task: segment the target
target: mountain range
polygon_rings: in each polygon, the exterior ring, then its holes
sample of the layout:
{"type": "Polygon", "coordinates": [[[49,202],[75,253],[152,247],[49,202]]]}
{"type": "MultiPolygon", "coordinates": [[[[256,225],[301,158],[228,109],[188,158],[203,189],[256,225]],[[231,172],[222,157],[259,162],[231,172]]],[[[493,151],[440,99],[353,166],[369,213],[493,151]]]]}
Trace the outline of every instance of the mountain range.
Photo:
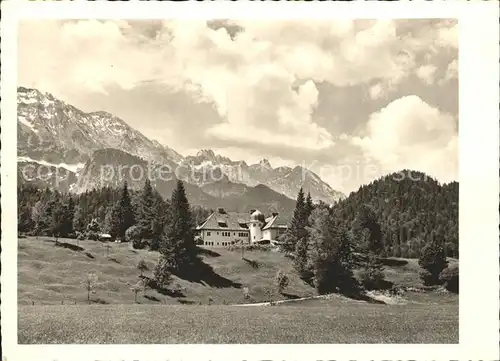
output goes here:
{"type": "Polygon", "coordinates": [[[147,137],[113,114],[101,111],[86,113],[48,93],[24,87],[18,87],[17,99],[18,111],[18,182],[33,183],[39,186],[79,193],[101,186],[120,186],[126,179],[133,189],[143,186],[145,172],[163,196],[169,197],[177,178],[185,181],[191,203],[212,207],[222,206],[242,212],[248,206],[290,213],[294,206],[293,200],[301,187],[317,201],[333,203],[345,197],[342,193],[333,189],[315,173],[300,166],[273,168],[267,159],[250,165],[243,161],[235,161],[217,154],[209,149],[200,150],[196,155],[184,156],[169,147],[147,137]]]}

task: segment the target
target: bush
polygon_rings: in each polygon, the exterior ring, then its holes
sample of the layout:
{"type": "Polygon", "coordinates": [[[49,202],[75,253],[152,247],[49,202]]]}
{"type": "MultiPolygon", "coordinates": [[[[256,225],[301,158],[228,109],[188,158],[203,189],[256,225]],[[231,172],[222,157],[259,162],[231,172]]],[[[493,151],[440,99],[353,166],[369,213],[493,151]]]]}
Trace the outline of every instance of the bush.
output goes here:
{"type": "Polygon", "coordinates": [[[289,283],[289,278],[286,273],[282,270],[280,269],[277,273],[275,278],[276,280],[277,288],[279,293],[281,294],[288,285],[289,283]]]}
{"type": "Polygon", "coordinates": [[[99,236],[98,232],[92,231],[87,231],[86,236],[87,239],[96,241],[99,240],[99,236]]]}
{"type": "Polygon", "coordinates": [[[444,285],[447,290],[454,293],[459,293],[459,269],[458,265],[450,265],[442,271],[439,278],[440,280],[444,285]]]}
{"type": "Polygon", "coordinates": [[[432,286],[437,284],[436,279],[436,277],[426,270],[424,270],[420,272],[419,275],[425,286],[432,286]]]}
{"type": "Polygon", "coordinates": [[[360,276],[361,282],[364,288],[368,290],[374,290],[384,288],[385,280],[385,276],[382,270],[377,268],[368,268],[361,271],[360,276]]]}
{"type": "Polygon", "coordinates": [[[441,283],[439,276],[442,271],[447,267],[447,262],[444,250],[441,246],[436,243],[430,243],[422,249],[421,254],[419,260],[419,265],[427,272],[422,272],[421,277],[425,285],[436,285],[441,283]]]}
{"type": "Polygon", "coordinates": [[[81,232],[78,232],[77,230],[76,234],[76,238],[79,240],[85,240],[85,234],[81,232]]]}
{"type": "Polygon", "coordinates": [[[140,260],[137,265],[136,267],[141,273],[141,277],[143,276],[143,272],[148,270],[148,268],[146,262],[144,260],[140,260]]]}
{"type": "Polygon", "coordinates": [[[172,279],[167,260],[162,256],[159,261],[153,273],[157,288],[161,289],[165,288],[171,283],[172,279]]]}
{"type": "Polygon", "coordinates": [[[139,227],[137,226],[131,226],[126,230],[125,235],[125,240],[132,243],[134,249],[141,249],[145,247],[145,242],[142,241],[141,236],[141,231],[139,227]]]}

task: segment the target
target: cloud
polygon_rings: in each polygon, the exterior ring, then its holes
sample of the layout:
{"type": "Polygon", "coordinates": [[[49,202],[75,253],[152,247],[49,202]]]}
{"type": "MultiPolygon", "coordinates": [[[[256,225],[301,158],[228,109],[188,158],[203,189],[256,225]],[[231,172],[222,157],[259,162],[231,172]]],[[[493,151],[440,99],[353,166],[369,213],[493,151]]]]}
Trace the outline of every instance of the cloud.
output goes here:
{"type": "Polygon", "coordinates": [[[377,83],[369,88],[369,92],[371,99],[377,99],[381,97],[383,93],[383,88],[381,84],[379,83],[377,83]]]}
{"type": "MultiPolygon", "coordinates": [[[[191,20],[177,21],[113,21],[79,20],[75,21],[23,21],[19,29],[19,81],[21,85],[36,87],[91,111],[101,108],[115,113],[140,130],[180,151],[200,147],[243,149],[242,154],[256,153],[300,161],[314,157],[326,163],[341,161],[339,154],[347,161],[358,159],[360,148],[348,140],[364,126],[369,114],[385,103],[405,94],[423,94],[407,90],[408,83],[431,87],[435,75],[446,71],[435,64],[435,55],[444,49],[453,55],[458,45],[457,24],[453,21],[393,20],[299,21],[265,21],[221,20],[208,22],[191,20]],[[415,75],[425,82],[414,82],[415,75]],[[337,139],[342,132],[344,139],[337,139]]],[[[447,72],[453,77],[453,67],[451,63],[447,72]]],[[[449,64],[451,59],[446,58],[444,64],[449,64]]]]}
{"type": "Polygon", "coordinates": [[[437,70],[437,66],[430,64],[426,64],[428,65],[423,65],[419,67],[416,69],[416,73],[417,77],[423,81],[425,83],[429,85],[434,83],[435,78],[435,74],[437,70]]]}
{"type": "Polygon", "coordinates": [[[453,79],[459,78],[458,77],[458,61],[459,60],[455,59],[449,63],[446,69],[445,75],[443,79],[440,80],[440,84],[443,84],[453,79]]]}
{"type": "Polygon", "coordinates": [[[366,157],[370,157],[380,163],[384,172],[392,172],[406,168],[423,171],[443,181],[456,180],[458,159],[458,134],[455,121],[453,117],[429,105],[416,96],[405,96],[390,103],[384,108],[370,116],[366,128],[366,136],[353,138],[352,142],[363,150],[366,157]]]}

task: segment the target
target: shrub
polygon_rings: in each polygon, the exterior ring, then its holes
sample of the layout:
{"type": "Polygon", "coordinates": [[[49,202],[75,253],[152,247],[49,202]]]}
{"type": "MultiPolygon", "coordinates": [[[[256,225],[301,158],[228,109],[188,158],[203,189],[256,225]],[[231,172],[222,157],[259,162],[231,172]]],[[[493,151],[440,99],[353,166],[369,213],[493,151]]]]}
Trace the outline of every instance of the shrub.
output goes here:
{"type": "Polygon", "coordinates": [[[154,279],[158,288],[162,289],[166,287],[170,284],[172,280],[170,271],[169,269],[167,260],[162,256],[159,261],[153,273],[154,275],[154,279]]]}
{"type": "Polygon", "coordinates": [[[79,240],[85,240],[85,234],[81,232],[78,232],[77,230],[76,234],[76,238],[79,240]]]}
{"type": "Polygon", "coordinates": [[[385,277],[383,271],[379,269],[375,268],[369,268],[361,271],[360,276],[361,282],[364,288],[368,290],[372,290],[379,289],[383,288],[385,277]]]}
{"type": "Polygon", "coordinates": [[[141,235],[141,231],[140,227],[136,226],[132,226],[127,229],[125,233],[125,240],[132,243],[132,247],[135,249],[142,249],[146,247],[149,241],[142,239],[141,235]]]}
{"type": "Polygon", "coordinates": [[[136,268],[141,272],[140,276],[142,277],[143,276],[143,272],[148,270],[148,268],[146,262],[144,260],[140,260],[137,265],[136,268]]]}
{"type": "Polygon", "coordinates": [[[445,255],[444,249],[439,245],[434,242],[429,244],[422,249],[421,254],[419,260],[419,265],[426,271],[421,274],[422,279],[426,285],[436,285],[441,283],[439,276],[443,269],[447,268],[447,261],[445,255]]]}
{"type": "Polygon", "coordinates": [[[277,273],[275,278],[276,280],[277,288],[279,293],[281,294],[288,285],[289,283],[289,278],[286,273],[282,270],[280,268],[277,273]]]}
{"type": "Polygon", "coordinates": [[[125,240],[131,242],[132,242],[135,240],[139,240],[141,237],[141,229],[137,226],[130,226],[125,232],[125,240]]]}
{"type": "Polygon", "coordinates": [[[440,275],[440,280],[444,285],[447,290],[454,293],[459,293],[459,269],[458,265],[450,265],[442,271],[440,275]]]}
{"type": "Polygon", "coordinates": [[[98,232],[92,231],[87,231],[86,236],[87,239],[96,241],[99,240],[99,236],[98,232]]]}
{"type": "Polygon", "coordinates": [[[365,289],[370,290],[380,289],[384,288],[385,283],[385,276],[383,272],[383,266],[377,257],[373,255],[369,255],[365,260],[365,264],[360,274],[361,283],[365,289]]]}
{"type": "Polygon", "coordinates": [[[249,300],[250,298],[249,290],[248,287],[244,287],[243,290],[243,294],[244,300],[249,300]]]}
{"type": "Polygon", "coordinates": [[[267,287],[264,289],[264,293],[268,302],[272,303],[273,301],[273,288],[271,287],[267,287]]]}

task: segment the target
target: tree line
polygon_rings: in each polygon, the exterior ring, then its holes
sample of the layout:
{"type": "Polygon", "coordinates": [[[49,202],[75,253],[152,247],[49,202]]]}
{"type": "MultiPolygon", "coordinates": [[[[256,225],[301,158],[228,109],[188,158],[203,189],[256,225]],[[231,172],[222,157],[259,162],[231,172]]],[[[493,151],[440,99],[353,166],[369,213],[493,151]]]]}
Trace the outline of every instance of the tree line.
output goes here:
{"type": "MultiPolygon", "coordinates": [[[[77,195],[65,193],[47,188],[41,189],[28,185],[18,187],[18,232],[36,236],[50,236],[68,238],[92,239],[96,240],[101,233],[110,234],[113,239],[129,240],[135,242],[134,246],[138,248],[148,247],[154,250],[158,250],[159,238],[167,221],[171,203],[171,199],[165,199],[152,186],[148,179],[142,190],[138,191],[131,190],[125,182],[121,189],[106,187],[85,192],[77,195]]],[[[208,217],[213,210],[199,206],[195,206],[190,208],[193,221],[198,224],[208,217]]]]}

